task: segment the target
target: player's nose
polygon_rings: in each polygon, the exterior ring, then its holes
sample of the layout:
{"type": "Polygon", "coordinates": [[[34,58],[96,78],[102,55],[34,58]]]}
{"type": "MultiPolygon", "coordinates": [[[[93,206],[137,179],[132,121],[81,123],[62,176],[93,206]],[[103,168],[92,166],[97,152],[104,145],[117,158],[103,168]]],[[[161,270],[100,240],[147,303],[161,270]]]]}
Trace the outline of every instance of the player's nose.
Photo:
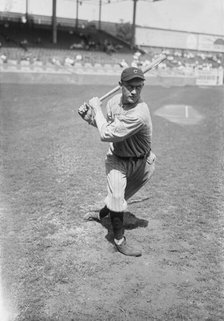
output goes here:
{"type": "Polygon", "coordinates": [[[136,88],[133,88],[131,91],[132,94],[136,94],[136,88]]]}

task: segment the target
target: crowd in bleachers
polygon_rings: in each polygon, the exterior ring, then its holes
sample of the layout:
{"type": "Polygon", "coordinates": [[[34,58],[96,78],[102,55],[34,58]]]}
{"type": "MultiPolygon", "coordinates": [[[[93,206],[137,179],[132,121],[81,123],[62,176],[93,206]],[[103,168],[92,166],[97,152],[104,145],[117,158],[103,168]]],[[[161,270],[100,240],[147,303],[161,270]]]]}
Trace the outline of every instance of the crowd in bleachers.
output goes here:
{"type": "Polygon", "coordinates": [[[209,70],[213,68],[216,68],[223,67],[223,59],[224,57],[222,53],[212,53],[198,52],[174,50],[172,53],[168,50],[164,51],[167,55],[167,60],[170,65],[180,70],[187,69],[192,69],[209,70]]]}
{"type": "Polygon", "coordinates": [[[117,40],[104,33],[97,32],[95,31],[89,34],[84,30],[58,30],[58,41],[57,45],[52,45],[52,31],[39,28],[26,28],[22,25],[12,26],[8,23],[5,23],[0,34],[0,63],[6,63],[13,60],[19,64],[22,61],[26,61],[30,64],[50,64],[58,66],[73,66],[77,63],[84,64],[90,64],[115,65],[121,68],[129,66],[134,66],[142,68],[146,67],[157,55],[163,52],[167,55],[167,59],[158,66],[159,70],[174,70],[178,72],[191,72],[197,69],[204,70],[209,70],[213,68],[224,68],[224,53],[195,52],[188,50],[156,48],[135,48],[135,50],[129,48],[117,40]]]}
{"type": "MultiPolygon", "coordinates": [[[[18,64],[22,61],[28,61],[30,64],[34,64],[38,61],[44,64],[48,62],[54,65],[73,65],[77,62],[84,63],[88,62],[92,64],[96,63],[105,64],[118,64],[122,68],[129,66],[134,66],[144,68],[158,55],[158,49],[156,53],[152,48],[148,53],[143,54],[138,51],[133,53],[132,51],[124,53],[120,52],[115,52],[111,55],[108,55],[101,51],[87,51],[84,49],[78,49],[74,50],[66,49],[30,48],[25,51],[21,48],[12,47],[8,48],[1,47],[0,50],[0,59],[2,63],[6,63],[11,60],[16,60],[18,64]]],[[[221,54],[201,53],[202,52],[194,53],[186,51],[182,54],[177,51],[171,53],[160,47],[160,53],[163,52],[167,54],[167,60],[158,65],[160,70],[174,69],[178,71],[192,71],[196,69],[205,70],[209,70],[213,68],[223,68],[223,57],[221,54]]]]}

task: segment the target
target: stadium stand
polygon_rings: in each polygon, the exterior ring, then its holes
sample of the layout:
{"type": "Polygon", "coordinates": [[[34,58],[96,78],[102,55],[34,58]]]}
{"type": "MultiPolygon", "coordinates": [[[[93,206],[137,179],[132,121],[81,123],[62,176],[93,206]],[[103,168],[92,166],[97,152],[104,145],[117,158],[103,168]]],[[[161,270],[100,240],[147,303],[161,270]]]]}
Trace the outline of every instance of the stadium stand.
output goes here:
{"type": "Polygon", "coordinates": [[[14,68],[18,65],[25,67],[33,66],[38,67],[47,67],[54,66],[54,68],[64,67],[73,67],[77,70],[84,69],[88,71],[94,68],[103,72],[118,72],[126,66],[134,66],[143,67],[150,63],[159,53],[164,52],[167,56],[167,61],[159,65],[159,71],[171,74],[189,74],[197,70],[210,70],[214,68],[224,68],[224,57],[223,53],[217,53],[201,52],[177,49],[157,48],[137,48],[131,49],[129,44],[102,30],[98,30],[94,27],[77,29],[68,25],[58,26],[57,31],[57,44],[53,44],[52,39],[52,31],[51,24],[23,23],[19,19],[10,21],[4,19],[0,21],[0,64],[7,63],[14,68]]]}

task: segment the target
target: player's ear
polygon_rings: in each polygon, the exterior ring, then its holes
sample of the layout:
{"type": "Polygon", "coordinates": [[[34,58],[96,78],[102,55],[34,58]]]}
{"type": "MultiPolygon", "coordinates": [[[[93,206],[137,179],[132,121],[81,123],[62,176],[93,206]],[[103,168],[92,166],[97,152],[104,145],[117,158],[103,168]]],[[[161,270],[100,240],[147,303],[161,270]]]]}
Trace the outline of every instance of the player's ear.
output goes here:
{"type": "Polygon", "coordinates": [[[119,85],[122,86],[123,85],[122,81],[119,81],[119,85]]]}

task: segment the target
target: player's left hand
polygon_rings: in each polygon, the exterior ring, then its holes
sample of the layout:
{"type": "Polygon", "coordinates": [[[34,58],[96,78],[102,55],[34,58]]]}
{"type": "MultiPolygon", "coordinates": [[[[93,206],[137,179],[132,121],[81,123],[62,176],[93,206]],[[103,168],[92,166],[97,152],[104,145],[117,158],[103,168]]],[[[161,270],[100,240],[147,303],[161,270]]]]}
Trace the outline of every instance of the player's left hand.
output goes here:
{"type": "Polygon", "coordinates": [[[80,106],[78,110],[79,115],[88,123],[92,125],[94,124],[95,114],[95,113],[92,107],[88,104],[84,102],[83,105],[80,106]]]}

